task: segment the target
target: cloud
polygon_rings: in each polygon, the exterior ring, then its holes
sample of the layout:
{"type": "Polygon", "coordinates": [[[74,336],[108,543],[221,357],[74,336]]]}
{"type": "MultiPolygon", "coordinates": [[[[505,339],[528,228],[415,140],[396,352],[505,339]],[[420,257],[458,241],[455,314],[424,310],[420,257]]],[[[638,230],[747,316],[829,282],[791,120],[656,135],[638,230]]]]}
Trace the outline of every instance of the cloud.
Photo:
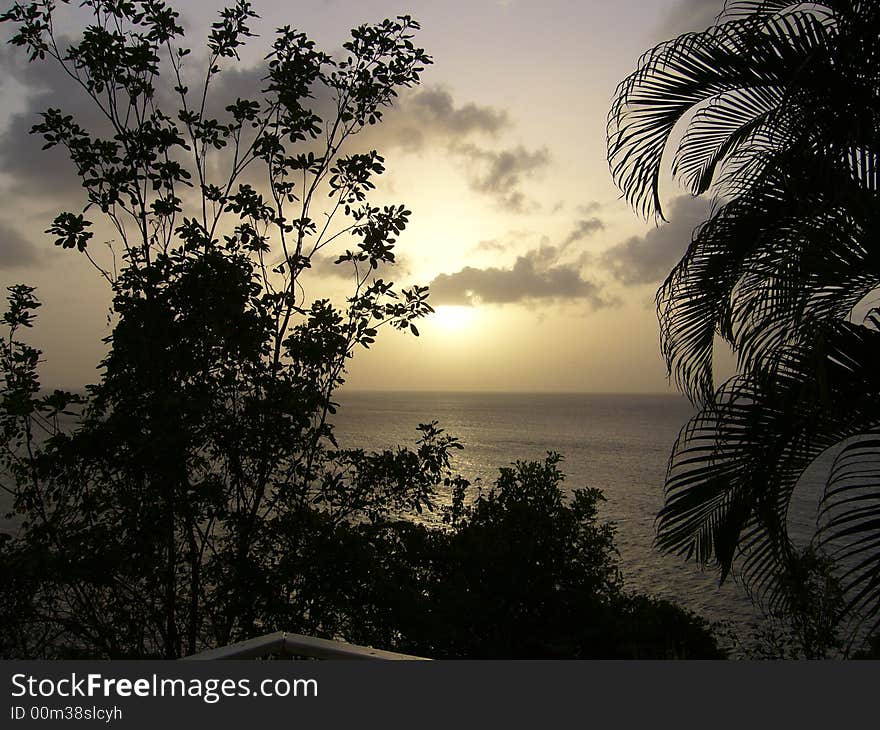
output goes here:
{"type": "MultiPolygon", "coordinates": [[[[0,78],[12,80],[22,94],[21,108],[12,115],[0,134],[0,171],[12,180],[11,193],[31,196],[36,189],[46,198],[53,198],[52,207],[67,206],[79,207],[86,202],[86,196],[66,151],[61,145],[44,151],[42,136],[30,134],[31,127],[39,122],[39,115],[50,108],[57,108],[68,114],[88,133],[110,139],[114,133],[106,117],[81,86],[74,82],[53,59],[29,63],[19,48],[0,48],[0,78]]],[[[243,66],[229,64],[212,81],[207,100],[206,115],[215,117],[224,122],[230,118],[225,108],[237,98],[261,98],[267,72],[266,65],[243,66]]],[[[173,76],[166,66],[156,88],[155,106],[176,120],[180,99],[173,90],[173,76]]],[[[195,55],[184,69],[185,83],[189,83],[192,104],[201,92],[201,81],[195,78],[202,73],[206,59],[195,55]]],[[[316,99],[309,100],[318,113],[327,113],[334,108],[326,89],[316,89],[316,99]]],[[[210,172],[225,172],[231,152],[227,149],[220,153],[213,153],[209,161],[210,172]]],[[[180,151],[177,156],[191,165],[190,155],[180,151]]],[[[67,45],[73,39],[61,39],[60,45],[67,45]]],[[[186,138],[182,123],[177,123],[186,138]]]]}
{"type": "Polygon", "coordinates": [[[30,266],[39,263],[41,258],[36,247],[15,229],[5,223],[0,222],[0,268],[14,268],[30,266]]]}
{"type": "Polygon", "coordinates": [[[507,249],[507,246],[502,242],[496,239],[486,239],[478,242],[473,248],[474,251],[487,252],[501,252],[507,249]]]}
{"type": "Polygon", "coordinates": [[[589,201],[583,204],[579,204],[576,208],[577,212],[582,215],[586,216],[596,212],[601,209],[602,205],[597,201],[589,201]]]}
{"type": "Polygon", "coordinates": [[[511,268],[492,267],[481,269],[468,266],[452,274],[440,274],[429,285],[432,304],[476,305],[481,304],[504,304],[542,300],[549,301],[572,300],[585,300],[595,309],[610,304],[603,296],[601,286],[582,277],[579,265],[559,262],[560,250],[552,246],[543,246],[518,257],[511,268]]]}
{"type": "MultiPolygon", "coordinates": [[[[464,166],[471,189],[487,196],[507,211],[522,211],[535,206],[520,189],[524,178],[549,164],[549,153],[544,149],[486,147],[486,140],[496,140],[512,126],[506,109],[472,102],[459,102],[449,88],[437,85],[404,91],[391,107],[384,110],[383,123],[363,129],[349,144],[348,150],[397,148],[410,153],[431,149],[441,150],[464,166]]],[[[85,194],[63,147],[42,151],[43,139],[28,132],[47,108],[59,108],[89,131],[105,137],[112,136],[106,119],[88,96],[55,62],[28,63],[18,48],[0,51],[0,79],[12,79],[4,85],[24,88],[23,107],[11,115],[0,135],[0,170],[10,181],[7,192],[16,195],[31,195],[34,189],[57,205],[79,207],[85,202],[85,194]]],[[[228,117],[224,107],[238,98],[256,98],[265,87],[266,67],[261,64],[246,66],[238,64],[224,67],[222,73],[213,79],[206,112],[223,121],[228,117]]],[[[318,84],[306,104],[325,120],[333,118],[335,107],[330,90],[318,84]]],[[[171,89],[171,78],[157,84],[157,105],[175,118],[179,102],[171,89]]],[[[217,175],[227,172],[230,150],[210,155],[208,172],[217,175]]],[[[186,66],[193,75],[202,66],[198,57],[186,66]]],[[[197,96],[199,83],[191,79],[190,87],[197,96]]]]}
{"type": "MultiPolygon", "coordinates": [[[[456,144],[477,139],[495,139],[512,125],[505,109],[470,102],[458,103],[450,89],[435,84],[417,89],[405,90],[394,101],[392,106],[382,109],[383,117],[380,124],[366,127],[357,134],[356,145],[361,148],[382,150],[396,148],[409,153],[420,153],[425,150],[434,148],[447,149],[456,144]]],[[[322,104],[315,111],[328,117],[335,109],[335,105],[322,104]]],[[[325,90],[316,90],[321,96],[330,94],[325,90]]]]}
{"type": "MultiPolygon", "coordinates": [[[[349,262],[336,263],[338,255],[324,255],[316,253],[311,256],[309,269],[322,278],[352,280],[355,272],[353,264],[349,262]]],[[[411,273],[408,259],[395,253],[395,261],[391,263],[380,263],[378,271],[387,271],[388,267],[393,266],[397,276],[407,276],[411,273]]],[[[357,264],[362,275],[369,266],[369,262],[357,264]]]]}
{"type": "Polygon", "coordinates": [[[605,228],[604,222],[595,217],[578,220],[574,229],[563,241],[562,246],[563,249],[574,243],[590,236],[594,233],[605,228]]]}
{"type": "Polygon", "coordinates": [[[509,120],[506,111],[487,106],[479,106],[471,102],[456,108],[451,92],[445,88],[434,86],[418,91],[409,98],[408,107],[412,109],[415,117],[425,126],[434,126],[453,134],[467,134],[475,131],[494,134],[508,126],[509,120]]]}
{"type": "Polygon", "coordinates": [[[717,17],[722,10],[724,5],[723,0],[678,0],[670,9],[656,31],[658,41],[666,40],[691,31],[702,31],[715,24],[717,17]]]}
{"type": "MultiPolygon", "coordinates": [[[[270,84],[267,80],[268,70],[265,65],[245,66],[238,64],[223,67],[222,71],[212,80],[207,99],[206,115],[221,118],[230,116],[224,109],[239,98],[246,99],[259,99],[263,97],[263,90],[270,84]]],[[[329,95],[321,93],[318,99],[309,100],[313,106],[330,107],[329,95]]],[[[201,71],[201,61],[197,58],[191,65],[201,71]]],[[[179,96],[165,102],[179,106],[179,96]]],[[[195,88],[192,83],[189,88],[195,88]]],[[[170,83],[171,79],[165,79],[170,83]]]]}
{"type": "Polygon", "coordinates": [[[336,264],[337,257],[333,256],[323,256],[319,254],[313,254],[310,261],[310,267],[311,271],[324,278],[336,278],[350,280],[354,275],[354,270],[351,263],[340,264],[336,264]]]}
{"type": "Polygon", "coordinates": [[[511,125],[506,111],[490,106],[471,103],[457,105],[450,90],[439,86],[431,86],[408,94],[402,95],[393,108],[386,112],[382,124],[369,130],[370,141],[381,141],[382,145],[399,146],[410,151],[419,151],[425,148],[429,142],[440,142],[446,144],[454,140],[460,140],[475,134],[493,137],[511,125]]]}
{"type": "MultiPolygon", "coordinates": [[[[12,179],[12,193],[33,195],[34,189],[47,198],[62,194],[70,195],[77,193],[77,204],[81,205],[85,198],[74,170],[64,149],[59,147],[44,151],[42,137],[30,133],[31,127],[39,122],[39,114],[50,108],[59,108],[71,115],[85,128],[107,130],[99,111],[81,89],[52,61],[28,63],[19,49],[9,47],[0,54],[0,75],[27,89],[29,93],[24,99],[24,108],[10,116],[8,123],[0,135],[0,171],[12,179]]],[[[11,93],[7,87],[3,93],[11,93]]]]}
{"type": "MultiPolygon", "coordinates": [[[[524,241],[534,240],[536,235],[535,231],[527,229],[509,229],[502,238],[483,239],[478,242],[469,250],[474,253],[499,253],[523,247],[520,244],[524,241]]],[[[542,245],[549,245],[551,240],[542,237],[541,242],[542,245]]]]}
{"type": "Polygon", "coordinates": [[[501,208],[511,212],[521,212],[536,205],[519,189],[524,177],[547,166],[550,161],[548,149],[529,150],[522,146],[494,149],[473,141],[478,138],[497,139],[512,126],[506,109],[472,103],[458,104],[450,90],[440,86],[430,86],[401,96],[385,114],[381,124],[362,131],[358,144],[380,148],[397,147],[409,152],[420,152],[432,146],[446,151],[463,162],[469,176],[471,190],[491,197],[501,208]]]}
{"type": "MultiPolygon", "coordinates": [[[[440,151],[463,169],[463,176],[472,191],[485,196],[507,212],[523,212],[538,207],[522,189],[529,177],[543,171],[549,163],[549,151],[497,143],[512,124],[504,108],[456,99],[453,90],[437,85],[402,92],[392,108],[385,109],[382,123],[365,129],[351,140],[347,150],[396,148],[409,153],[430,149],[440,151]]],[[[0,51],[0,79],[7,79],[4,90],[7,94],[14,86],[21,103],[0,133],[0,169],[8,195],[55,208],[79,209],[86,201],[86,195],[63,147],[42,150],[43,139],[28,132],[47,108],[60,108],[90,132],[105,137],[112,136],[109,125],[91,99],[54,62],[28,63],[18,48],[0,51]]],[[[213,80],[206,112],[225,122],[225,106],[238,98],[256,98],[265,86],[265,65],[229,65],[213,80]]],[[[330,119],[336,110],[329,89],[317,86],[308,104],[323,118],[330,119]]],[[[171,90],[171,80],[166,78],[157,85],[157,105],[175,118],[179,102],[171,90]]],[[[229,149],[209,155],[208,176],[215,178],[227,174],[231,153],[229,149]]],[[[194,58],[187,67],[193,75],[201,67],[200,58],[194,58]]],[[[260,185],[252,169],[241,180],[260,185]]],[[[187,205],[198,190],[183,191],[187,205]]],[[[189,85],[197,96],[199,84],[192,80],[189,85]]],[[[180,153],[181,161],[191,168],[191,161],[180,153]]]]}
{"type": "Polygon", "coordinates": [[[454,152],[467,160],[472,170],[470,184],[473,190],[492,196],[500,207],[510,212],[521,212],[534,207],[535,203],[527,198],[520,188],[526,176],[539,173],[550,164],[549,151],[545,148],[531,151],[521,146],[509,149],[495,150],[483,149],[470,144],[464,144],[455,146],[454,152]]]}
{"type": "Polygon", "coordinates": [[[681,196],[671,202],[668,212],[669,222],[651,230],[642,236],[634,236],[602,253],[599,259],[601,265],[609,271],[613,277],[625,285],[636,285],[658,282],[665,278],[671,269],[684,253],[692,237],[693,229],[708,217],[708,204],[704,199],[681,196]]]}
{"type": "Polygon", "coordinates": [[[493,135],[510,125],[506,111],[496,109],[490,106],[481,106],[471,103],[456,107],[451,93],[446,89],[434,86],[417,92],[410,97],[403,111],[410,110],[413,117],[420,123],[421,127],[437,129],[451,135],[465,135],[475,132],[479,132],[493,135]]]}

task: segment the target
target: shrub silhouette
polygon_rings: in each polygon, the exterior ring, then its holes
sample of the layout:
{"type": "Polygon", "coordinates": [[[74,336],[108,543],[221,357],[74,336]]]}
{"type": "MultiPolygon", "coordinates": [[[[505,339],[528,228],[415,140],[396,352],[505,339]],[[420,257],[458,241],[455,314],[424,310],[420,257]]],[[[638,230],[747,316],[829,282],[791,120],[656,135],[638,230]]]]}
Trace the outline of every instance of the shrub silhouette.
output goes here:
{"type": "Polygon", "coordinates": [[[724,657],[704,620],[666,601],[625,592],[618,568],[613,526],[600,520],[596,509],[604,498],[598,489],[575,490],[570,500],[564,499],[558,454],[551,454],[542,462],[518,462],[501,470],[493,489],[465,505],[465,486],[460,484],[455,504],[445,514],[450,530],[429,529],[415,524],[374,525],[358,528],[374,550],[363,567],[370,572],[368,600],[361,599],[365,637],[382,635],[384,645],[427,656],[453,658],[720,658],[724,657]]]}

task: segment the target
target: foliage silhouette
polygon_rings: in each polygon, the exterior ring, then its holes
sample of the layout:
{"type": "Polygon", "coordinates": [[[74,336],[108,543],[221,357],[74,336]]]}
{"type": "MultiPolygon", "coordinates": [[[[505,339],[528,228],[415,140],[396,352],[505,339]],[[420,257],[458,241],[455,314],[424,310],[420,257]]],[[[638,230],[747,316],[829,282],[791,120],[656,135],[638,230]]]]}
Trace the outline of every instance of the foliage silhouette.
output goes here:
{"type": "Polygon", "coordinates": [[[659,516],[658,546],[719,566],[723,581],[738,557],[746,582],[772,611],[792,610],[798,600],[785,576],[813,551],[832,555],[845,598],[836,620],[880,617],[880,493],[877,482],[880,387],[875,364],[880,356],[880,317],[866,304],[880,283],[877,247],[880,137],[880,80],[876,41],[880,28],[880,10],[875,3],[845,0],[806,4],[778,0],[728,1],[714,27],[665,42],[644,54],[636,71],[620,84],[608,121],[608,155],[613,177],[631,203],[644,214],[662,217],[661,188],[663,154],[671,152],[671,173],[696,196],[711,190],[717,198],[714,214],[695,231],[690,246],[657,293],[662,349],[671,376],[702,410],[682,431],[670,459],[665,506],[659,516]],[[821,500],[816,543],[804,555],[788,536],[787,515],[795,487],[809,465],[829,449],[837,454],[821,500]],[[739,374],[716,389],[713,379],[713,346],[719,335],[736,353],[739,374]]]}
{"type": "Polygon", "coordinates": [[[32,288],[12,289],[2,358],[6,379],[1,418],[8,446],[2,459],[25,530],[4,546],[4,568],[12,577],[34,583],[31,602],[14,610],[28,625],[6,633],[19,656],[51,655],[56,650],[96,656],[179,656],[285,624],[333,636],[338,627],[301,597],[301,546],[322,539],[344,519],[378,521],[390,512],[427,507],[456,440],[426,425],[418,450],[367,454],[337,449],[329,419],[347,360],[358,346],[370,346],[382,325],[407,330],[431,309],[421,286],[399,292],[376,271],[394,262],[394,244],[411,214],[402,206],[373,207],[366,199],[384,162],[376,152],[342,155],[343,144],[365,126],[376,123],[401,88],[415,84],[430,58],[411,41],[418,24],[407,17],[355,29],[340,61],[319,52],[306,36],[288,27],[279,30],[267,59],[263,89],[255,99],[233,99],[219,118],[211,117],[212,93],[226,60],[236,60],[256,15],[245,1],[222,11],[207,40],[206,72],[193,91],[177,13],[162,2],[86,1],[94,19],[75,43],[62,49],[55,33],[55,2],[16,4],[2,18],[18,30],[11,42],[24,47],[32,61],[54,60],[100,109],[108,136],[87,131],[62,110],[49,109],[34,128],[47,144],[67,149],[88,198],[83,212],[61,212],[48,229],[56,244],[88,255],[112,288],[115,323],[99,380],[83,399],[67,392],[41,396],[36,371],[39,352],[17,339],[37,305],[32,288]],[[325,299],[307,303],[301,281],[315,254],[340,241],[352,241],[337,262],[352,269],[353,290],[342,310],[325,299]],[[90,255],[96,209],[110,225],[121,248],[121,270],[111,271],[90,255]],[[315,94],[327,96],[328,119],[317,115],[315,94]],[[64,428],[64,414],[78,419],[73,429],[64,428]]]}
{"type": "Polygon", "coordinates": [[[400,291],[379,276],[395,259],[394,247],[411,214],[403,205],[375,207],[367,199],[384,167],[378,152],[342,154],[343,145],[363,127],[378,122],[400,88],[415,84],[430,58],[411,41],[418,24],[406,16],[353,30],[342,60],[333,60],[291,27],[279,29],[267,60],[263,90],[253,99],[236,99],[215,119],[211,95],[227,61],[236,59],[256,16],[246,1],[224,9],[209,33],[205,75],[193,83],[176,12],[159,0],[86,0],[94,22],[66,49],[57,45],[55,2],[16,3],[4,16],[32,61],[54,61],[100,110],[108,134],[85,129],[65,110],[49,109],[34,128],[47,145],[65,147],[84,187],[86,206],[57,214],[47,231],[59,246],[88,257],[113,291],[113,326],[98,382],[83,394],[41,391],[37,370],[41,353],[22,338],[39,306],[33,287],[10,288],[0,359],[4,377],[0,414],[5,447],[0,462],[20,528],[0,543],[0,652],[17,657],[175,657],[282,629],[446,656],[716,656],[714,641],[699,620],[663,602],[622,594],[614,561],[611,528],[596,523],[597,491],[580,492],[568,506],[558,488],[557,458],[503,470],[496,490],[466,507],[467,482],[451,470],[451,453],[461,445],[434,422],[420,426],[417,446],[374,453],[338,447],[333,431],[334,393],[356,348],[372,344],[383,325],[418,334],[414,321],[431,312],[423,286],[400,291]],[[352,290],[343,308],[325,299],[308,302],[303,285],[312,259],[336,246],[338,264],[352,269],[352,290]],[[456,494],[447,529],[431,529],[400,518],[434,508],[438,485],[456,494]],[[103,224],[87,217],[97,210],[114,233],[121,267],[103,266],[91,243],[103,224]]]}
{"type": "MultiPolygon", "coordinates": [[[[575,490],[569,500],[563,497],[558,455],[551,452],[543,462],[518,462],[501,470],[493,488],[468,504],[465,483],[458,483],[452,505],[443,511],[448,530],[405,522],[353,526],[362,546],[356,553],[361,566],[348,575],[327,577],[341,594],[350,596],[351,635],[362,641],[372,640],[404,652],[439,658],[551,658],[684,659],[725,657],[704,620],[668,602],[625,592],[617,563],[613,526],[598,519],[598,504],[604,499],[598,489],[575,490]],[[365,577],[364,589],[341,588],[365,577]]],[[[342,551],[359,542],[353,539],[342,551]]]]}

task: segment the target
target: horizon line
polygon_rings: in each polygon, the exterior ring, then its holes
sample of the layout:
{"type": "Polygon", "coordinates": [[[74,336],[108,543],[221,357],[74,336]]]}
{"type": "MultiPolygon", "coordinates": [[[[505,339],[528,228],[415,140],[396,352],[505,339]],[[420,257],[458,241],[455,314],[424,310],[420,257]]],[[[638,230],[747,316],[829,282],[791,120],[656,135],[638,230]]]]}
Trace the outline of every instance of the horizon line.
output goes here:
{"type": "MultiPolygon", "coordinates": [[[[465,395],[609,395],[686,397],[685,395],[674,390],[667,391],[617,390],[513,390],[491,389],[461,388],[442,389],[434,388],[386,388],[352,387],[344,385],[333,391],[337,393],[362,394],[442,394],[465,395]]],[[[87,386],[72,387],[68,386],[46,385],[40,388],[40,393],[49,393],[57,389],[73,393],[83,393],[87,386]]]]}
{"type": "Polygon", "coordinates": [[[513,395],[628,395],[651,396],[670,396],[687,397],[681,393],[674,391],[637,391],[609,390],[605,391],[573,390],[511,390],[489,389],[441,389],[419,388],[370,388],[341,386],[336,392],[342,392],[363,394],[370,393],[429,394],[471,394],[478,395],[482,394],[513,395]]]}

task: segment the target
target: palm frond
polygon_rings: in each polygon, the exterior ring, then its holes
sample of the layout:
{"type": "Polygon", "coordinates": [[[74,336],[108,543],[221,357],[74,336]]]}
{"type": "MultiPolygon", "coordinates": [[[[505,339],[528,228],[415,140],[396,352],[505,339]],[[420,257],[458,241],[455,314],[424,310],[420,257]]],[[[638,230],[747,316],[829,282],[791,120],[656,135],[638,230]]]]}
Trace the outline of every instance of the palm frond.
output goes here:
{"type": "Polygon", "coordinates": [[[714,390],[712,353],[715,334],[723,336],[737,352],[740,371],[762,367],[778,347],[795,342],[806,333],[803,324],[845,319],[859,301],[880,285],[880,251],[872,244],[880,234],[880,214],[875,193],[862,187],[863,181],[853,181],[850,170],[841,170],[821,158],[789,151],[771,157],[763,172],[744,195],[721,207],[711,219],[697,229],[685,255],[658,291],[657,302],[662,351],[670,374],[695,403],[707,402],[714,390]]]}
{"type": "Polygon", "coordinates": [[[783,94],[779,89],[760,87],[718,95],[697,111],[688,125],[672,160],[672,175],[683,182],[694,197],[710,190],[718,168],[741,147],[748,144],[754,155],[754,148],[761,143],[769,149],[768,131],[773,128],[783,94]]]}
{"type": "Polygon", "coordinates": [[[869,295],[880,290],[880,49],[880,4],[866,0],[826,0],[814,4],[782,0],[727,0],[715,26],[702,33],[685,34],[648,50],[636,70],[618,86],[607,122],[608,159],[612,175],[628,202],[645,217],[663,217],[659,183],[667,170],[695,196],[712,191],[720,203],[712,217],[696,229],[686,252],[656,293],[661,347],[670,377],[701,409],[680,433],[667,470],[665,506],[658,516],[657,546],[720,567],[722,581],[735,566],[755,594],[776,608],[786,608],[799,559],[788,535],[787,516],[794,491],[805,471],[823,452],[838,451],[822,502],[818,546],[836,550],[850,611],[880,616],[880,365],[880,314],[874,312],[862,326],[848,321],[869,295]],[[739,374],[715,390],[712,352],[718,335],[728,342],[736,354],[739,374]]]}
{"type": "MultiPolygon", "coordinates": [[[[805,68],[830,47],[835,25],[807,12],[793,9],[767,18],[752,16],[727,22],[700,33],[686,34],[655,47],[640,59],[638,69],[618,86],[608,118],[607,130],[609,163],[613,178],[629,202],[647,218],[652,214],[662,216],[659,186],[663,157],[677,126],[689,114],[695,114],[698,125],[684,134],[689,146],[704,145],[709,161],[703,163],[714,170],[722,158],[711,161],[713,157],[730,155],[749,135],[724,124],[725,130],[713,130],[708,142],[703,142],[712,112],[700,112],[701,105],[736,105],[740,125],[760,126],[760,118],[772,111],[767,102],[783,93],[793,79],[808,77],[805,68]]],[[[688,158],[688,169],[697,169],[696,152],[688,158]]]]}
{"type": "MultiPolygon", "coordinates": [[[[789,9],[804,5],[804,3],[797,0],[726,0],[724,7],[719,16],[720,21],[730,20],[750,16],[759,16],[774,15],[789,9]]],[[[817,14],[828,15],[846,10],[851,0],[822,0],[824,1],[811,4],[811,11],[817,14]]]]}
{"type": "MultiPolygon", "coordinates": [[[[788,347],[778,354],[773,370],[737,376],[720,388],[714,397],[682,431],[674,447],[667,475],[665,504],[658,516],[657,544],[661,549],[718,565],[723,580],[736,564],[747,584],[769,602],[785,603],[782,579],[792,548],[787,529],[787,516],[794,489],[808,467],[825,451],[876,428],[880,406],[880,375],[875,366],[880,360],[880,333],[873,328],[844,322],[819,326],[808,347],[788,347]]],[[[850,574],[847,590],[852,591],[876,558],[874,553],[860,572],[850,574]]]]}
{"type": "Polygon", "coordinates": [[[842,578],[847,588],[848,607],[851,611],[876,616],[880,613],[880,562],[876,559],[880,551],[880,430],[861,434],[844,445],[835,458],[820,506],[817,542],[843,568],[842,578]]]}

